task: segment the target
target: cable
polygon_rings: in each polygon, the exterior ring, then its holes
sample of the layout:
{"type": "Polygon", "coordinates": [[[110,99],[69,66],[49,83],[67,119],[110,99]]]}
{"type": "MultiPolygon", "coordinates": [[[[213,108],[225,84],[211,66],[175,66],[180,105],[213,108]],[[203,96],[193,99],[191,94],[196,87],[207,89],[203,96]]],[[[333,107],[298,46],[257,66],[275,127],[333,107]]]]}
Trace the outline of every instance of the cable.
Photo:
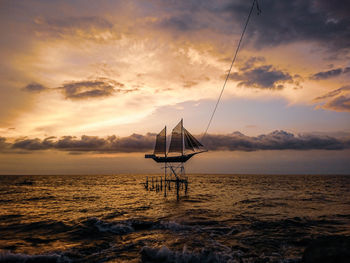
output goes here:
{"type": "Polygon", "coordinates": [[[254,7],[255,3],[257,3],[258,13],[258,14],[261,12],[259,7],[257,1],[258,0],[253,0],[253,2],[248,16],[243,30],[237,47],[233,58],[227,75],[222,88],[211,116],[208,124],[204,133],[202,137],[202,142],[206,135],[211,123],[220,101],[223,93],[230,74],[234,63],[236,59],[241,43],[247,27],[249,21],[254,7]]]}

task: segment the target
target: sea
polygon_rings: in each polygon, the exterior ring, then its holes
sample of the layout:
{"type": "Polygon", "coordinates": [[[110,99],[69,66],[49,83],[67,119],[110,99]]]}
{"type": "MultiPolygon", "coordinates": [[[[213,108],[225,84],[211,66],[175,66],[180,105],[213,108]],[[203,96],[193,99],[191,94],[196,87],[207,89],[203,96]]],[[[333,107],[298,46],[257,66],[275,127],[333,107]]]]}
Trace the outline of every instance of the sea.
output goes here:
{"type": "Polygon", "coordinates": [[[110,175],[0,175],[0,262],[303,262],[305,258],[305,250],[317,240],[330,240],[350,237],[350,176],[342,175],[224,175],[202,174],[188,175],[188,185],[187,192],[181,186],[178,199],[174,184],[164,197],[164,188],[151,187],[151,177],[159,181],[160,176],[143,174],[110,175]],[[147,177],[150,183],[149,190],[145,188],[144,183],[147,177]]]}

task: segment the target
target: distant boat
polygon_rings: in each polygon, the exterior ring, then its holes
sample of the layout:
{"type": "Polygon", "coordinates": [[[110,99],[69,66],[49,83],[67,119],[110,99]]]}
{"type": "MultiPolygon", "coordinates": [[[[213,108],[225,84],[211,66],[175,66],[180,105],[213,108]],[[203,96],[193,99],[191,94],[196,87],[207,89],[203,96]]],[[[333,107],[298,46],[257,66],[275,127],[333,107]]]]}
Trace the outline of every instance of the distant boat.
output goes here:
{"type": "Polygon", "coordinates": [[[181,120],[172,131],[171,139],[169,149],[167,152],[166,127],[156,136],[156,142],[153,154],[146,154],[144,158],[148,158],[152,159],[158,163],[184,163],[190,159],[194,155],[208,151],[198,140],[183,127],[183,120],[181,120]]]}

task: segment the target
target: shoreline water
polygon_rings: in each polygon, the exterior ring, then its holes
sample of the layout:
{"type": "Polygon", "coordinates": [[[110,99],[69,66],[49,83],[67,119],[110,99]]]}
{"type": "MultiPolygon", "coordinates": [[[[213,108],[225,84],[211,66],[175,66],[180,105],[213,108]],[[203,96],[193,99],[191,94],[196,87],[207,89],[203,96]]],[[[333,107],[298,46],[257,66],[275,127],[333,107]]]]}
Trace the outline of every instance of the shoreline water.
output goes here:
{"type": "Polygon", "coordinates": [[[210,175],[197,174],[189,176],[188,196],[182,196],[178,202],[173,191],[165,199],[161,193],[144,191],[142,183],[147,175],[72,175],[0,176],[0,262],[16,262],[23,259],[27,262],[149,262],[155,261],[168,262],[229,262],[301,262],[305,248],[323,239],[332,241],[333,237],[346,240],[350,237],[350,197],[348,191],[350,184],[350,176],[341,175],[210,175]]]}

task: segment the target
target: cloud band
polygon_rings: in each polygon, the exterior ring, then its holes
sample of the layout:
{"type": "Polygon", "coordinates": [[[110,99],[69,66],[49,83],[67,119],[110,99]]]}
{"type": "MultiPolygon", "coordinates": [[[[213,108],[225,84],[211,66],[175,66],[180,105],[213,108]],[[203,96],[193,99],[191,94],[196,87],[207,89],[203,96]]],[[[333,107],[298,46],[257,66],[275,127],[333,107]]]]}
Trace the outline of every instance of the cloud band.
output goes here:
{"type": "MultiPolygon", "coordinates": [[[[43,139],[36,138],[32,139],[26,138],[18,139],[13,142],[8,142],[6,138],[0,136],[0,152],[32,152],[42,150],[58,150],[79,153],[87,152],[100,153],[122,153],[143,152],[152,151],[154,146],[155,134],[151,133],[145,135],[134,134],[124,137],[116,137],[115,135],[104,138],[84,135],[79,138],[71,136],[64,136],[60,138],[50,137],[43,139]]],[[[204,139],[203,143],[209,150],[216,151],[246,151],[269,150],[341,150],[350,149],[350,136],[346,138],[337,138],[329,136],[314,135],[310,134],[304,135],[296,135],[282,130],[257,136],[247,136],[239,132],[235,132],[230,134],[218,135],[208,134],[204,139]]]]}

